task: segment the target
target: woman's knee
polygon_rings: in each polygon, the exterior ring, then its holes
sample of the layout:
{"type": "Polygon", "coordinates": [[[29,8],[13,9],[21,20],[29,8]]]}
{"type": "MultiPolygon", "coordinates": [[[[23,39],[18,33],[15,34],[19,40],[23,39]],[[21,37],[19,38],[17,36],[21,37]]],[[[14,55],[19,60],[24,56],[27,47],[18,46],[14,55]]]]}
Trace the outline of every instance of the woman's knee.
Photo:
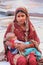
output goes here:
{"type": "Polygon", "coordinates": [[[27,61],[25,57],[24,56],[20,56],[22,57],[18,58],[17,65],[27,65],[27,61]]]}
{"type": "Polygon", "coordinates": [[[37,65],[36,57],[34,55],[30,55],[29,61],[29,65],[37,65]]]}
{"type": "Polygon", "coordinates": [[[30,58],[29,61],[30,63],[35,62],[36,62],[36,59],[34,58],[30,58]]]}

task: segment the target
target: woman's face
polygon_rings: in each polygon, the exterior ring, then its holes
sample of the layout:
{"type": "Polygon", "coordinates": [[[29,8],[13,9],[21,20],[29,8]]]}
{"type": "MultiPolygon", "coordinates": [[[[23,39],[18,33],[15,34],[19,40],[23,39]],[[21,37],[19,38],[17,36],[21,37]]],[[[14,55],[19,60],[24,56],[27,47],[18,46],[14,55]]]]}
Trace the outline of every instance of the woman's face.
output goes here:
{"type": "Polygon", "coordinates": [[[18,14],[17,12],[16,19],[19,24],[24,24],[24,23],[26,20],[26,14],[22,12],[19,12],[18,14]]]}

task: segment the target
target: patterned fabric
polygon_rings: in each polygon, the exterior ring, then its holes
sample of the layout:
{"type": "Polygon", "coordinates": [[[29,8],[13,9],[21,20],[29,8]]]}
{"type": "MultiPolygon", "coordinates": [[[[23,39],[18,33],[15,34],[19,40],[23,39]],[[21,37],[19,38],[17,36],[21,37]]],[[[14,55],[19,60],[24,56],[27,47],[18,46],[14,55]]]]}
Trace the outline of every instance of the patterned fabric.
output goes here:
{"type": "Polygon", "coordinates": [[[14,60],[14,64],[17,65],[18,58],[22,56],[23,55],[18,54],[16,55],[15,56],[13,60],[14,60]]]}

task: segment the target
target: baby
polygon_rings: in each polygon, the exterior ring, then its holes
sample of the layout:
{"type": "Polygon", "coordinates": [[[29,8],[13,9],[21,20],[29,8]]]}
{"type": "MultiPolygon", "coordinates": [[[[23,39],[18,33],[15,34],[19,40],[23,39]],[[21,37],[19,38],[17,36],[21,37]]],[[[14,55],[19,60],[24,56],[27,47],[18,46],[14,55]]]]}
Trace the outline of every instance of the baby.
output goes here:
{"type": "MultiPolygon", "coordinates": [[[[28,48],[24,50],[26,51],[20,51],[15,48],[13,48],[9,45],[8,44],[8,49],[13,53],[11,54],[15,54],[19,52],[21,54],[25,56],[26,56],[32,52],[33,53],[35,53],[35,56],[36,54],[38,61],[41,57],[41,53],[37,50],[39,49],[33,48],[28,48]]],[[[17,38],[14,33],[8,33],[6,36],[6,40],[9,40],[9,44],[10,43],[17,45],[21,43],[26,44],[31,44],[31,42],[24,42],[17,40],[17,38]]]]}

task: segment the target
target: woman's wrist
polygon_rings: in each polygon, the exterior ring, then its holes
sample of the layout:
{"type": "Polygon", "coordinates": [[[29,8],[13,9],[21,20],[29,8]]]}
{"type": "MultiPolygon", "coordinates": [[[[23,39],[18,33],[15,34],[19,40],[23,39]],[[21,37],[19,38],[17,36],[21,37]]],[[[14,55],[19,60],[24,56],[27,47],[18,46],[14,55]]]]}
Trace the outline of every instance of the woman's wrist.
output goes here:
{"type": "Polygon", "coordinates": [[[30,44],[26,44],[26,48],[29,48],[34,47],[34,44],[32,43],[30,44]]]}
{"type": "Polygon", "coordinates": [[[31,40],[31,41],[37,49],[38,45],[39,47],[39,43],[37,41],[33,40],[31,40]]]}

